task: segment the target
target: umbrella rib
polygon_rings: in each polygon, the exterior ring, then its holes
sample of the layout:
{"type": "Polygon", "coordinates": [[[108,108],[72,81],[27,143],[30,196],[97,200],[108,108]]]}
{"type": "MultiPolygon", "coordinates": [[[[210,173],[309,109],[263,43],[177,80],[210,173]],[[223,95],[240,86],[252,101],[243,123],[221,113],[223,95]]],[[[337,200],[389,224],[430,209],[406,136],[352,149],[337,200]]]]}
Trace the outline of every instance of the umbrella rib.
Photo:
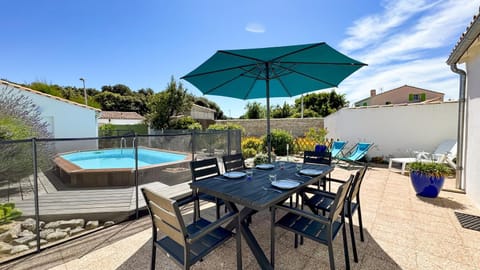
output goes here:
{"type": "Polygon", "coordinates": [[[245,101],[248,97],[248,96],[251,92],[256,82],[257,81],[253,80],[251,85],[248,89],[248,91],[247,91],[245,96],[243,98],[245,101]]]}
{"type": "Polygon", "coordinates": [[[278,63],[285,64],[305,64],[322,65],[338,65],[355,66],[365,66],[368,64],[360,63],[344,63],[326,62],[293,62],[283,61],[278,63]]]}
{"type": "Polygon", "coordinates": [[[320,42],[322,43],[316,43],[312,44],[309,46],[293,51],[282,55],[275,58],[269,61],[272,62],[273,62],[279,59],[283,58],[292,54],[295,54],[305,50],[311,49],[311,48],[326,44],[325,42],[320,42]]]}
{"type": "Polygon", "coordinates": [[[327,84],[333,87],[337,87],[337,85],[314,77],[304,73],[293,70],[289,68],[281,66],[283,68],[294,73],[304,76],[313,80],[327,84]]]}
{"type": "Polygon", "coordinates": [[[253,66],[256,67],[256,63],[252,63],[252,64],[238,66],[227,68],[216,70],[205,72],[189,75],[188,74],[180,78],[180,79],[184,79],[189,78],[215,73],[237,69],[242,69],[244,68],[253,66]]]}
{"type": "MultiPolygon", "coordinates": [[[[292,95],[288,88],[284,83],[282,79],[281,81],[281,76],[277,76],[279,77],[277,79],[285,90],[289,97],[293,96],[292,95]]],[[[275,71],[271,71],[275,74],[277,73],[275,71]]]]}
{"type": "Polygon", "coordinates": [[[204,94],[208,94],[213,91],[233,81],[240,77],[241,77],[246,73],[250,72],[252,70],[256,68],[254,67],[249,70],[245,71],[245,72],[238,75],[218,85],[206,91],[204,91],[204,94]]]}

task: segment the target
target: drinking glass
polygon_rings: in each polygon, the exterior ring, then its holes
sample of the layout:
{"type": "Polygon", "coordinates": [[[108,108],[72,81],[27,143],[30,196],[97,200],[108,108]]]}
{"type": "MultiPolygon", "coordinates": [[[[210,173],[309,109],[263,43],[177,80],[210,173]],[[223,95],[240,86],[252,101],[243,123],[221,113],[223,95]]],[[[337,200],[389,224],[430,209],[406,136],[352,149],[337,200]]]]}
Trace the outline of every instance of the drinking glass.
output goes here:
{"type": "Polygon", "coordinates": [[[269,174],[269,178],[270,182],[275,182],[277,177],[277,175],[275,174],[269,174]]]}
{"type": "Polygon", "coordinates": [[[297,163],[296,166],[296,170],[298,173],[301,169],[302,170],[303,165],[301,163],[297,163]]]}
{"type": "Polygon", "coordinates": [[[283,170],[285,167],[285,162],[279,162],[280,170],[283,170]]]}
{"type": "Polygon", "coordinates": [[[246,172],[247,180],[252,180],[253,178],[253,171],[251,170],[247,170],[246,172]]]}

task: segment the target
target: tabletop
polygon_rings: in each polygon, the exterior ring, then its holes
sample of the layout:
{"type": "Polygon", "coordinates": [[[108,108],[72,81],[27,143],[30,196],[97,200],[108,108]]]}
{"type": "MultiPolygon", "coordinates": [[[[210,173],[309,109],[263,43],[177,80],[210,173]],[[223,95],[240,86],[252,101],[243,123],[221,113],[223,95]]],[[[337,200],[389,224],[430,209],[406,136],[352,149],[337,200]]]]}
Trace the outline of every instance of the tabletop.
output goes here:
{"type": "Polygon", "coordinates": [[[217,176],[199,181],[192,182],[190,187],[198,189],[201,192],[259,211],[275,204],[283,201],[304,187],[319,181],[324,176],[333,171],[333,167],[321,164],[302,164],[302,169],[314,169],[322,171],[320,175],[313,177],[300,174],[297,172],[296,163],[290,162],[285,162],[284,168],[281,169],[278,161],[273,169],[261,169],[253,168],[253,176],[251,180],[247,180],[247,177],[242,177],[237,179],[233,179],[222,176],[217,176]],[[272,186],[268,176],[270,174],[277,174],[277,180],[282,180],[286,179],[296,181],[300,183],[298,187],[290,189],[282,189],[272,186]],[[272,191],[272,189],[282,191],[280,192],[272,191]]]}

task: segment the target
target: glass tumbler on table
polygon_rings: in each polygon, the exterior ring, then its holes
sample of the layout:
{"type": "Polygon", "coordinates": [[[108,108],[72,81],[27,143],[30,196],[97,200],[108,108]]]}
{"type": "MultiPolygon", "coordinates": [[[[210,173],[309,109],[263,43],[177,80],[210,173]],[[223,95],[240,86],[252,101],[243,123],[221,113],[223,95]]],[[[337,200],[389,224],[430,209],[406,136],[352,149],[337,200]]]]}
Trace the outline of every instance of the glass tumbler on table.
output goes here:
{"type": "Polygon", "coordinates": [[[247,170],[246,172],[247,180],[252,180],[253,178],[253,171],[251,170],[247,170]]]}
{"type": "Polygon", "coordinates": [[[275,174],[269,174],[269,176],[268,176],[271,183],[275,182],[277,177],[277,175],[275,174]]]}

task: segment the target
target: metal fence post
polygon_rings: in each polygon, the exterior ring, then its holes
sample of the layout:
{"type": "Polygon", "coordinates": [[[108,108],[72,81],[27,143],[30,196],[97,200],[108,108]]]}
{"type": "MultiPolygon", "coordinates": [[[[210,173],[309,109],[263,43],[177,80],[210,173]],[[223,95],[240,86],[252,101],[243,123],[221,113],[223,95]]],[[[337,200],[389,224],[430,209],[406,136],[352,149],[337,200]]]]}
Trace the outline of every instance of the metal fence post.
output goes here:
{"type": "Polygon", "coordinates": [[[228,129],[227,132],[227,154],[230,155],[231,155],[231,135],[230,131],[232,130],[228,129]]]}
{"type": "Polygon", "coordinates": [[[40,227],[39,204],[38,193],[38,180],[37,159],[37,151],[36,138],[32,138],[32,148],[33,164],[34,196],[34,201],[36,225],[36,244],[37,248],[36,252],[40,252],[40,235],[39,231],[40,227]]]}
{"type": "Polygon", "coordinates": [[[195,130],[193,129],[191,133],[192,151],[192,161],[195,160],[195,130]]]}
{"type": "Polygon", "coordinates": [[[136,133],[132,143],[134,147],[135,151],[135,184],[136,202],[136,211],[135,215],[137,220],[139,217],[139,192],[138,169],[138,149],[137,136],[136,133]]]}

